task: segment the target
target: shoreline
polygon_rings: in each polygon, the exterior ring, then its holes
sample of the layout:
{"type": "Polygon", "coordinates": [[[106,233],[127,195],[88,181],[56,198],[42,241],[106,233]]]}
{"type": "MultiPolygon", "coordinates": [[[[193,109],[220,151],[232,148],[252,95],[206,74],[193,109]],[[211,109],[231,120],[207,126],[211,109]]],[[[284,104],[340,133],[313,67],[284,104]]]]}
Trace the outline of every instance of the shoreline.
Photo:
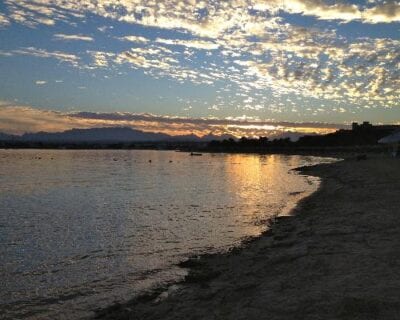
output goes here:
{"type": "Polygon", "coordinates": [[[400,313],[400,278],[397,271],[400,266],[400,215],[395,214],[400,206],[400,165],[399,160],[383,157],[370,157],[364,161],[349,159],[330,164],[322,164],[310,167],[297,168],[301,173],[321,178],[320,189],[300,201],[290,216],[278,217],[271,222],[271,227],[264,234],[225,254],[204,255],[199,259],[190,259],[180,265],[189,269],[189,274],[183,282],[171,287],[167,291],[159,290],[146,296],[142,296],[126,304],[107,307],[97,311],[95,319],[361,319],[396,319],[400,313]]]}
{"type": "Polygon", "coordinates": [[[140,142],[135,144],[113,143],[68,143],[64,144],[50,143],[42,143],[6,145],[0,141],[0,150],[116,150],[143,150],[166,151],[175,151],[187,153],[194,152],[216,154],[222,153],[237,154],[261,154],[304,155],[327,156],[343,155],[347,157],[358,154],[389,154],[391,149],[389,146],[381,144],[343,146],[267,146],[269,147],[259,146],[227,147],[211,147],[201,142],[176,142],[172,143],[154,142],[140,142]]]}

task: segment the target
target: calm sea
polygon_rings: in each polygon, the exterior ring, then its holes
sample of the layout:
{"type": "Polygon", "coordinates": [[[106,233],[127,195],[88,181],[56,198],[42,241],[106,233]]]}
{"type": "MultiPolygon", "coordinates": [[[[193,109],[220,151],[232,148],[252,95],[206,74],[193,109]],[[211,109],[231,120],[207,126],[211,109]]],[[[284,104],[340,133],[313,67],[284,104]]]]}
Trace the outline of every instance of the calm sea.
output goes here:
{"type": "Polygon", "coordinates": [[[265,228],[265,220],[274,215],[287,213],[299,199],[316,190],[319,182],[316,178],[301,176],[289,170],[295,167],[333,160],[302,156],[205,154],[200,157],[192,157],[185,153],[161,151],[103,151],[31,150],[0,150],[0,315],[12,319],[78,319],[89,315],[98,307],[124,301],[151,287],[181,279],[186,271],[176,267],[177,263],[194,254],[223,251],[240,244],[243,239],[259,235],[265,228]]]}

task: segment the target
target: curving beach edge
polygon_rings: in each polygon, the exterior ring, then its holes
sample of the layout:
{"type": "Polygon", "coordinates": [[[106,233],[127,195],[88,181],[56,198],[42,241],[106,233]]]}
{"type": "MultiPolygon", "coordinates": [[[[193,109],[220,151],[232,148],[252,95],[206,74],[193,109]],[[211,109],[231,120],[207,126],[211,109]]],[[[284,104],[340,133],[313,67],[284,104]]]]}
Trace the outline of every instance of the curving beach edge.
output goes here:
{"type": "Polygon", "coordinates": [[[127,304],[102,309],[96,313],[96,319],[283,319],[400,319],[400,221],[400,160],[376,155],[360,161],[353,158],[329,164],[324,164],[296,169],[303,174],[320,177],[322,181],[319,190],[301,201],[290,216],[279,217],[270,222],[272,226],[263,235],[226,254],[208,255],[186,261],[182,266],[189,268],[189,274],[176,291],[174,286],[160,295],[155,294],[135,300],[127,304]]]}

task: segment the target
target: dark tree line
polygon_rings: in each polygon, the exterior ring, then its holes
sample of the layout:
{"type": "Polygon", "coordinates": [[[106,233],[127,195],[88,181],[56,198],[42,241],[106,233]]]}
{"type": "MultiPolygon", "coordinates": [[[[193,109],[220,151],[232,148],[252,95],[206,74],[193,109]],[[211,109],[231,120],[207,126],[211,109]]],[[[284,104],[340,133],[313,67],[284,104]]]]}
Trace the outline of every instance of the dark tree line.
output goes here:
{"type": "Polygon", "coordinates": [[[208,144],[208,149],[219,151],[227,150],[228,151],[253,150],[257,151],[262,150],[275,149],[279,148],[282,149],[299,148],[316,147],[320,148],[329,147],[371,146],[378,145],[378,140],[392,133],[393,130],[387,129],[388,130],[375,129],[378,127],[371,127],[371,128],[355,130],[339,130],[333,133],[322,135],[306,135],[300,138],[296,141],[292,141],[288,138],[283,138],[270,140],[266,137],[254,138],[246,138],[244,137],[238,140],[231,139],[220,141],[213,141],[208,144]]]}

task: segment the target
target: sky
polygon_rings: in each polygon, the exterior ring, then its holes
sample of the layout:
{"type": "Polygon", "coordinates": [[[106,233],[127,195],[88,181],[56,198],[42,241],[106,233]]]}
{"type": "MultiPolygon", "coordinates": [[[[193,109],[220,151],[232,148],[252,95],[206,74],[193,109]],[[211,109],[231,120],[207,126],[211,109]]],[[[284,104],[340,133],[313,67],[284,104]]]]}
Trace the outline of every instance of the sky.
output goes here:
{"type": "Polygon", "coordinates": [[[102,126],[128,126],[146,131],[157,131],[172,134],[233,134],[237,136],[272,136],[289,131],[326,133],[358,121],[369,121],[375,123],[400,123],[400,0],[355,0],[351,1],[311,0],[237,0],[226,1],[179,0],[2,0],[0,4],[0,131],[17,134],[39,131],[60,131],[73,128],[86,128],[102,126]]]}

